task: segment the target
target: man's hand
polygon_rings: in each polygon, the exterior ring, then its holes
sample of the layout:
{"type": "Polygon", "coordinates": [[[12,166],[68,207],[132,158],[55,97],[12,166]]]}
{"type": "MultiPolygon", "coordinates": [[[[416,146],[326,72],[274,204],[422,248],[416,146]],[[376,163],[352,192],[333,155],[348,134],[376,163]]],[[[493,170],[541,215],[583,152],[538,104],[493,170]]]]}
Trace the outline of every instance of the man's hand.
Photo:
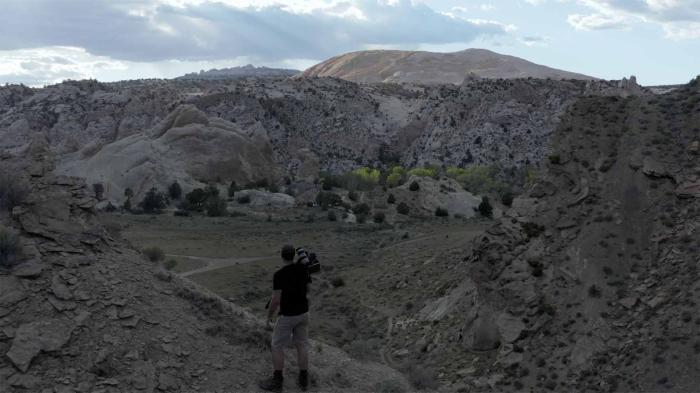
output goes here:
{"type": "Polygon", "coordinates": [[[271,319],[267,319],[265,329],[268,331],[272,331],[273,329],[273,321],[271,319]]]}

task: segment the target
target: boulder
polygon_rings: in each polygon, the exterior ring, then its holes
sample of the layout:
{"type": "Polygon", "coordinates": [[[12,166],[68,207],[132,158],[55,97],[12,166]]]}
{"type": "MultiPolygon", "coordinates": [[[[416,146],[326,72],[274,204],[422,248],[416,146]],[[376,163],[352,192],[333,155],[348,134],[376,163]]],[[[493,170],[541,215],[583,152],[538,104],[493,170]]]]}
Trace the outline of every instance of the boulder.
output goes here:
{"type": "Polygon", "coordinates": [[[16,277],[10,276],[0,276],[0,308],[9,308],[27,297],[27,293],[22,286],[20,281],[16,277]]]}
{"type": "MultiPolygon", "coordinates": [[[[248,206],[255,207],[291,208],[295,206],[296,201],[294,197],[283,193],[273,193],[254,189],[249,190],[243,190],[236,192],[235,197],[236,201],[239,197],[248,196],[250,199],[248,206]]],[[[238,202],[233,201],[233,207],[239,206],[238,202]]]]}
{"type": "Polygon", "coordinates": [[[447,210],[450,216],[458,214],[466,218],[472,217],[476,214],[475,210],[481,202],[481,198],[474,195],[465,190],[458,182],[453,179],[442,179],[438,180],[428,177],[423,177],[411,176],[406,183],[391,190],[397,201],[402,201],[409,205],[411,215],[417,215],[434,216],[437,208],[442,208],[447,210]],[[410,184],[414,182],[418,183],[420,189],[416,191],[410,191],[410,184]]]}
{"type": "Polygon", "coordinates": [[[645,157],[643,161],[642,171],[647,176],[660,178],[661,177],[667,177],[671,175],[668,170],[664,164],[650,157],[645,157]]]}
{"type": "Polygon", "coordinates": [[[475,300],[473,295],[476,293],[477,289],[475,284],[471,279],[467,279],[456,288],[455,288],[447,295],[427,304],[418,314],[419,318],[426,321],[437,321],[441,319],[451,312],[457,305],[466,303],[469,304],[474,305],[475,300]]]}
{"type": "Polygon", "coordinates": [[[466,334],[464,337],[464,343],[467,348],[479,351],[490,351],[496,349],[500,346],[501,339],[496,321],[493,314],[490,310],[481,309],[477,314],[476,318],[470,323],[468,323],[466,330],[466,334]]]}
{"type": "Polygon", "coordinates": [[[496,320],[496,323],[498,327],[498,331],[504,342],[508,343],[512,343],[518,340],[522,332],[525,328],[525,325],[520,318],[518,318],[506,312],[500,314],[496,320]]]}
{"type": "Polygon", "coordinates": [[[40,276],[44,268],[44,264],[38,259],[34,259],[20,264],[13,269],[12,274],[17,277],[26,278],[36,278],[40,276]]]}
{"type": "Polygon", "coordinates": [[[17,368],[23,372],[27,371],[33,358],[41,352],[49,352],[58,351],[70,340],[74,325],[64,320],[54,319],[39,321],[21,325],[17,330],[10,349],[7,353],[7,356],[17,368]]]}
{"type": "Polygon", "coordinates": [[[680,198],[700,198],[700,180],[695,182],[688,182],[680,184],[675,190],[675,194],[680,198]]]}

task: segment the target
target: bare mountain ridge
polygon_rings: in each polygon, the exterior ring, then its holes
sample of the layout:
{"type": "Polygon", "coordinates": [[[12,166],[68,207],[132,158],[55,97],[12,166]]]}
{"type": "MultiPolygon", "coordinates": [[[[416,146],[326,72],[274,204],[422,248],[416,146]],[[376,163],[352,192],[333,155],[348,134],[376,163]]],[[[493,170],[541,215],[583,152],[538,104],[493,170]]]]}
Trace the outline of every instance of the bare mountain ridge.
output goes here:
{"type": "Polygon", "coordinates": [[[308,69],[302,73],[300,77],[335,77],[359,83],[393,82],[398,83],[422,83],[427,84],[440,83],[461,84],[468,76],[495,79],[501,78],[505,79],[524,78],[528,77],[559,80],[568,79],[595,80],[596,78],[581,74],[560,70],[537,64],[517,57],[499,54],[485,49],[468,49],[451,53],[438,53],[422,51],[376,50],[352,52],[331,58],[308,69]]]}
{"type": "Polygon", "coordinates": [[[211,69],[206,71],[202,70],[198,72],[189,73],[174,79],[210,80],[253,77],[263,78],[274,77],[290,77],[299,74],[300,70],[271,68],[263,66],[257,67],[250,64],[244,66],[234,67],[219,69],[211,69]]]}

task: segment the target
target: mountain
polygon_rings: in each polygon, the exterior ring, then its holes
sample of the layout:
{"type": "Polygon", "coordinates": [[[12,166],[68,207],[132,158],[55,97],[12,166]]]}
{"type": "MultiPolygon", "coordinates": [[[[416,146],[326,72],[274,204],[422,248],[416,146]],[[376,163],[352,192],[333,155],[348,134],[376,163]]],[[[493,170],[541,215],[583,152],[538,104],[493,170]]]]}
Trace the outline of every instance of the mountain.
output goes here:
{"type": "Polygon", "coordinates": [[[438,53],[421,51],[375,50],[353,52],[334,57],[305,70],[300,76],[307,77],[334,77],[360,83],[390,82],[399,83],[440,83],[461,84],[468,76],[493,79],[500,78],[509,79],[530,77],[544,79],[548,78],[556,80],[569,79],[594,80],[591,76],[560,70],[533,63],[517,57],[505,55],[482,49],[469,49],[452,53],[438,53]]]}
{"type": "Polygon", "coordinates": [[[246,183],[262,180],[274,181],[287,177],[294,181],[313,180],[322,171],[341,173],[363,166],[377,166],[398,163],[406,167],[430,165],[463,166],[471,164],[498,165],[504,173],[520,177],[528,167],[538,167],[547,155],[549,139],[567,108],[582,97],[589,95],[649,94],[630,81],[614,82],[600,81],[524,79],[510,80],[477,79],[458,85],[395,86],[383,84],[358,84],[333,78],[269,79],[252,78],[227,81],[158,80],[105,83],[92,81],[68,82],[40,89],[23,90],[13,86],[0,87],[0,132],[0,150],[21,155],[35,138],[43,139],[55,155],[59,172],[66,175],[87,177],[89,184],[103,183],[108,198],[121,203],[122,189],[131,188],[137,196],[154,186],[163,189],[175,179],[189,189],[216,181],[246,183]]]}
{"type": "Polygon", "coordinates": [[[179,77],[174,79],[204,80],[213,80],[237,78],[256,77],[260,78],[283,77],[290,77],[301,73],[297,70],[270,68],[264,66],[258,67],[248,64],[249,65],[220,69],[213,69],[206,71],[202,70],[197,73],[189,73],[179,77]]]}

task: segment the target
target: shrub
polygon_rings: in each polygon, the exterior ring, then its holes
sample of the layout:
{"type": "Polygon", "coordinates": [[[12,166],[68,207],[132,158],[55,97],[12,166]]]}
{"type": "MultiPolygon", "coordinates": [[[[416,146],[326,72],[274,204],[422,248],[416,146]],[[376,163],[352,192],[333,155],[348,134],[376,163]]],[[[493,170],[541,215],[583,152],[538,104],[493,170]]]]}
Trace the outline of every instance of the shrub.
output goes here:
{"type": "Polygon", "coordinates": [[[238,190],[238,187],[235,181],[232,181],[229,186],[228,189],[228,195],[231,199],[232,198],[235,196],[235,192],[239,191],[238,190]]]}
{"type": "MultiPolygon", "coordinates": [[[[12,210],[13,207],[21,205],[28,195],[29,194],[30,188],[27,182],[19,179],[16,175],[16,173],[8,170],[6,173],[0,173],[0,208],[8,210],[12,210]]],[[[0,168],[0,171],[5,172],[5,168],[0,168]]]]}
{"type": "Polygon", "coordinates": [[[164,268],[169,271],[173,269],[177,266],[177,261],[174,259],[170,259],[165,262],[164,263],[164,268]]]}
{"type": "Polygon", "coordinates": [[[514,195],[510,192],[504,192],[506,193],[502,194],[501,199],[502,204],[509,207],[512,206],[513,198],[514,200],[514,195]]]}
{"type": "Polygon", "coordinates": [[[410,210],[408,205],[404,202],[402,202],[397,205],[396,210],[398,214],[407,215],[408,215],[410,210]]]}
{"type": "Polygon", "coordinates": [[[131,199],[134,195],[134,193],[132,189],[130,188],[126,188],[124,191],[124,195],[127,199],[131,199]]]}
{"type": "Polygon", "coordinates": [[[409,186],[409,190],[412,191],[418,191],[420,188],[420,186],[417,181],[413,181],[409,186]]]}
{"type": "Polygon", "coordinates": [[[362,224],[366,222],[367,216],[366,214],[359,214],[357,215],[356,216],[356,222],[362,224]]]}
{"type": "Polygon", "coordinates": [[[559,155],[554,154],[548,156],[549,162],[554,165],[557,165],[561,163],[561,159],[559,155]]]}
{"type": "Polygon", "coordinates": [[[335,211],[329,209],[327,217],[329,221],[337,221],[337,216],[335,211]]]}
{"type": "Polygon", "coordinates": [[[214,184],[208,184],[204,190],[205,195],[206,193],[206,198],[214,196],[219,196],[220,191],[218,187],[214,184]]]}
{"type": "Polygon", "coordinates": [[[523,230],[528,238],[533,238],[539,236],[545,230],[544,226],[531,222],[526,222],[521,224],[521,226],[523,230]]]}
{"type": "Polygon", "coordinates": [[[251,198],[250,195],[246,195],[243,195],[237,198],[237,202],[240,204],[248,204],[251,202],[251,198]]]}
{"type": "Polygon", "coordinates": [[[0,226],[0,266],[7,268],[13,267],[14,266],[21,262],[22,256],[22,249],[18,235],[14,230],[0,226]]]}
{"type": "Polygon", "coordinates": [[[268,191],[272,193],[278,193],[280,189],[278,184],[276,183],[270,183],[269,188],[268,186],[268,191]]]}
{"type": "Polygon", "coordinates": [[[376,223],[383,223],[385,220],[385,213],[381,212],[375,212],[375,214],[373,216],[373,221],[376,223]]]}
{"type": "Polygon", "coordinates": [[[353,213],[357,215],[365,215],[370,214],[371,210],[370,206],[366,203],[362,203],[355,205],[352,209],[353,213]]]}
{"type": "Polygon", "coordinates": [[[158,213],[167,206],[167,200],[164,194],[160,192],[155,188],[151,188],[146,194],[144,198],[139,205],[139,206],[144,212],[149,213],[158,213]]]}
{"type": "Polygon", "coordinates": [[[345,285],[344,279],[340,277],[336,277],[331,280],[331,285],[335,288],[337,288],[345,285]]]}
{"type": "Polygon", "coordinates": [[[387,203],[390,204],[394,204],[396,200],[393,194],[389,194],[388,198],[387,199],[387,203]]]}
{"type": "Polygon", "coordinates": [[[378,183],[380,176],[380,171],[377,169],[373,169],[366,167],[361,167],[352,171],[352,174],[357,177],[363,182],[369,185],[375,185],[378,183]]]}
{"type": "Polygon", "coordinates": [[[411,176],[426,177],[437,178],[438,173],[438,169],[434,167],[427,167],[423,168],[414,168],[408,171],[408,175],[411,176]]]}
{"type": "Polygon", "coordinates": [[[486,217],[491,218],[493,214],[493,208],[487,196],[483,196],[482,199],[481,203],[479,204],[478,209],[479,213],[484,217],[486,217]]]}
{"type": "Polygon", "coordinates": [[[448,210],[444,208],[438,207],[435,211],[435,216],[440,217],[448,217],[449,215],[449,214],[448,210]]]}
{"type": "Polygon", "coordinates": [[[207,200],[205,204],[205,208],[206,212],[209,217],[219,217],[225,215],[227,212],[227,206],[226,201],[222,198],[218,196],[210,196],[207,200]]]}
{"type": "Polygon", "coordinates": [[[143,253],[146,257],[146,258],[152,262],[157,262],[165,259],[165,254],[163,250],[158,247],[153,246],[155,247],[151,247],[145,248],[143,249],[143,253]]]}
{"type": "Polygon", "coordinates": [[[408,368],[407,372],[410,381],[414,388],[418,390],[427,390],[432,391],[438,388],[438,384],[435,377],[436,373],[433,369],[414,365],[408,368]]]}
{"type": "Polygon", "coordinates": [[[335,187],[343,187],[344,183],[344,179],[340,176],[326,172],[322,172],[320,175],[320,180],[322,185],[322,189],[328,191],[335,187]]]}
{"type": "Polygon", "coordinates": [[[178,200],[181,198],[182,194],[182,189],[180,185],[177,181],[175,181],[169,186],[168,191],[168,193],[171,199],[174,200],[178,200]]]}
{"type": "Polygon", "coordinates": [[[338,195],[332,192],[322,191],[317,194],[316,199],[316,203],[324,209],[328,209],[329,207],[340,206],[342,203],[342,198],[338,195]]]}
{"type": "Polygon", "coordinates": [[[266,189],[269,187],[269,183],[268,179],[264,178],[259,180],[250,182],[245,185],[246,190],[247,189],[266,189]]]}
{"type": "Polygon", "coordinates": [[[94,183],[92,186],[94,194],[96,199],[101,200],[103,199],[104,195],[104,188],[103,184],[99,183],[94,183]]]}
{"type": "Polygon", "coordinates": [[[466,168],[451,167],[447,169],[446,174],[458,182],[468,191],[474,194],[481,195],[493,192],[499,192],[506,188],[504,184],[496,179],[499,169],[493,166],[477,165],[472,165],[466,168]]]}
{"type": "Polygon", "coordinates": [[[403,167],[398,166],[394,166],[387,175],[386,182],[387,187],[395,187],[401,185],[405,181],[406,173],[403,167]]]}
{"type": "Polygon", "coordinates": [[[204,190],[200,188],[196,188],[189,193],[185,196],[187,203],[187,209],[192,210],[201,211],[205,202],[207,198],[207,194],[204,190]]]}
{"type": "Polygon", "coordinates": [[[357,202],[358,198],[358,196],[357,192],[353,191],[349,191],[348,196],[349,199],[354,202],[357,202]]]}

